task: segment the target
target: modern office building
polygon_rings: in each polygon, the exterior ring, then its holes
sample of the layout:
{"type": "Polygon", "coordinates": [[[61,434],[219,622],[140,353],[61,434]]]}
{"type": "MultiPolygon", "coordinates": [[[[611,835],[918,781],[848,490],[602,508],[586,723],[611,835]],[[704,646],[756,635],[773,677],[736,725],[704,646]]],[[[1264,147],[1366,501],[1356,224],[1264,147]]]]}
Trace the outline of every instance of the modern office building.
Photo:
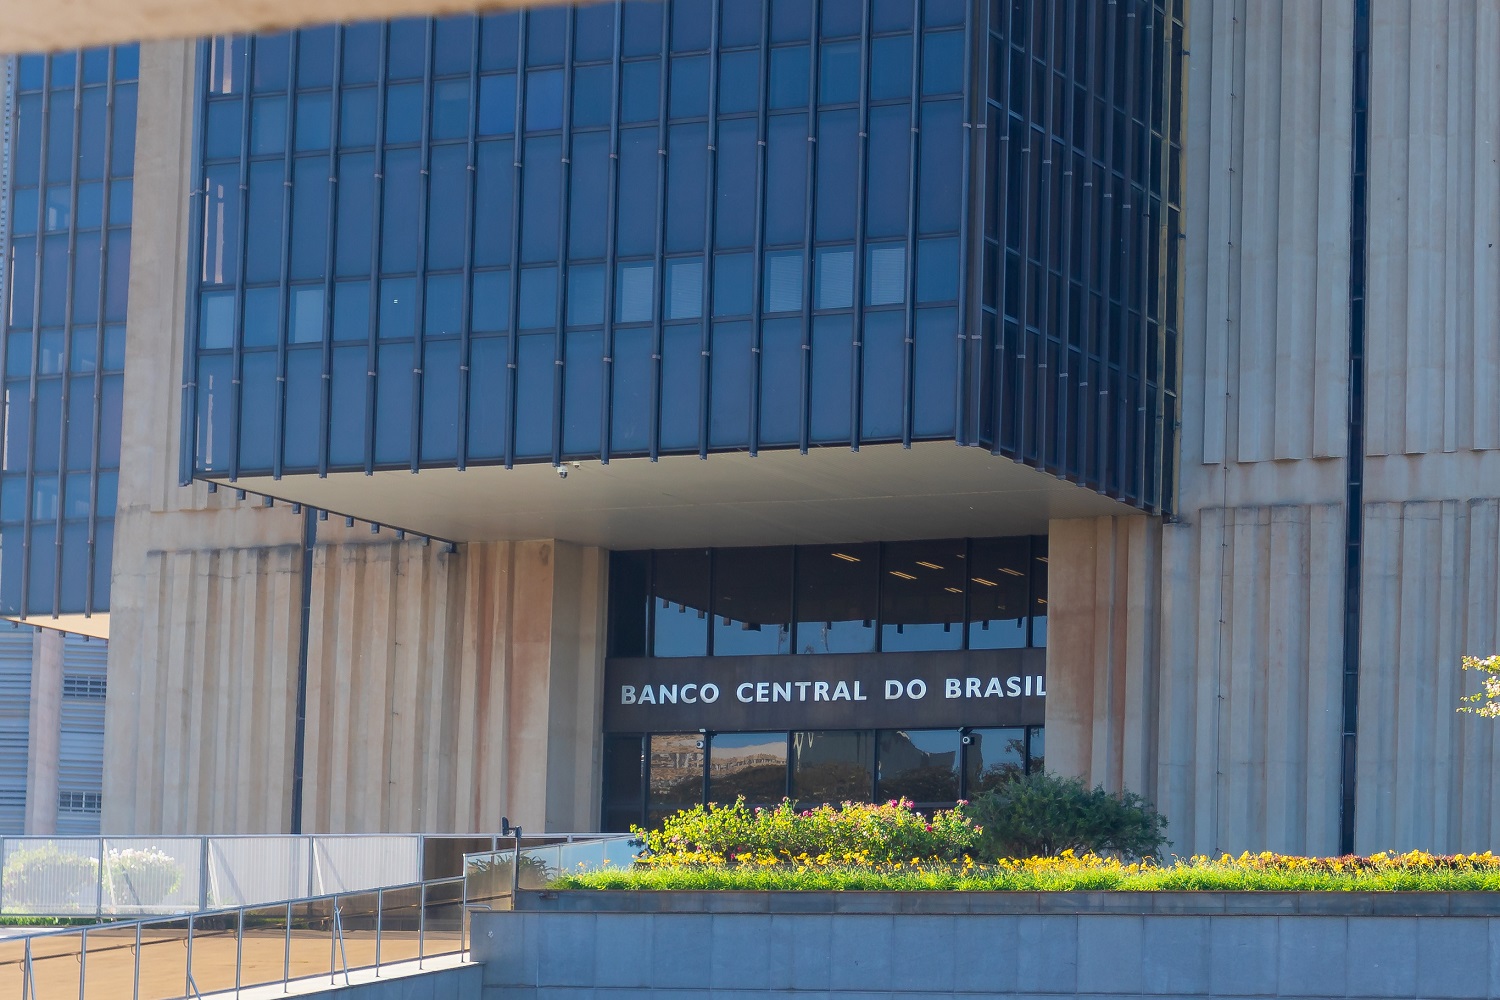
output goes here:
{"type": "Polygon", "coordinates": [[[13,619],[109,636],[102,826],[109,832],[459,830],[495,826],[503,813],[536,829],[618,828],[694,801],[906,797],[941,806],[1038,765],[1146,794],[1167,814],[1175,850],[1470,849],[1491,843],[1496,749],[1490,722],[1456,717],[1460,653],[1499,648],[1500,348],[1490,316],[1500,204],[1498,81],[1480,57],[1500,41],[1500,19],[1399,0],[1340,0],[1320,6],[1088,0],[631,0],[490,15],[361,24],[15,61],[8,189],[5,455],[0,474],[0,606],[13,619]]]}

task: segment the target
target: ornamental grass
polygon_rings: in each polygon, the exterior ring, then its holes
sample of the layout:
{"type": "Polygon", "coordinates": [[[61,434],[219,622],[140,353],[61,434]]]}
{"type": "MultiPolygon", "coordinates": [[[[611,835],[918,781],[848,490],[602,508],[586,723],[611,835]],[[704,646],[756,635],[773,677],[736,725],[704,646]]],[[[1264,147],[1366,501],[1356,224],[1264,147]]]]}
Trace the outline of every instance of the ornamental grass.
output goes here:
{"type": "Polygon", "coordinates": [[[982,865],[967,857],[958,862],[918,858],[872,862],[825,853],[788,856],[783,853],[742,854],[732,861],[653,861],[624,868],[562,873],[551,881],[552,888],[609,890],[920,891],[1500,891],[1500,858],[1491,853],[1447,856],[1417,852],[1314,858],[1267,853],[1127,861],[1094,855],[1006,859],[982,865]]]}

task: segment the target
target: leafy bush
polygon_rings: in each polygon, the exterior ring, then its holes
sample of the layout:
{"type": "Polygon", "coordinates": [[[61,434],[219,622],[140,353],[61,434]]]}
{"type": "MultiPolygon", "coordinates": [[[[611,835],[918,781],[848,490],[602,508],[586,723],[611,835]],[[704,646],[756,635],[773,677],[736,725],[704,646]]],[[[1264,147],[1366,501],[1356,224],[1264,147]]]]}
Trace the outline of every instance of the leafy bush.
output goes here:
{"type": "Polygon", "coordinates": [[[182,872],[175,859],[156,848],[108,850],[104,861],[106,881],[113,901],[118,905],[151,906],[160,903],[181,885],[182,872]]]}
{"type": "Polygon", "coordinates": [[[986,858],[1057,856],[1069,851],[1078,854],[1117,854],[1128,859],[1155,855],[1167,842],[1163,831],[1168,822],[1144,798],[1127,790],[1117,795],[1098,787],[1090,790],[1081,780],[1043,772],[1035,772],[998,786],[980,796],[969,806],[969,815],[984,830],[982,852],[986,858]]]}
{"type": "Polygon", "coordinates": [[[741,797],[729,806],[696,806],[666,818],[658,831],[642,832],[648,852],[638,865],[722,864],[747,861],[762,865],[801,864],[811,860],[852,864],[881,864],[921,859],[960,864],[979,844],[980,832],[960,809],[936,812],[929,818],[913,810],[911,801],[895,800],[881,805],[849,803],[798,810],[787,799],[774,808],[749,808],[741,797]]]}
{"type": "MultiPolygon", "coordinates": [[[[510,894],[512,886],[513,855],[508,853],[469,858],[465,872],[468,881],[470,898],[486,898],[510,894]]],[[[520,864],[519,884],[522,889],[535,889],[545,887],[553,871],[541,857],[526,853],[522,850],[520,864]]]]}
{"type": "Polygon", "coordinates": [[[899,891],[1074,891],[1093,890],[1168,891],[1500,891],[1500,858],[1490,853],[1449,856],[1412,852],[1364,857],[1310,858],[1269,854],[1181,858],[1164,865],[1149,859],[1138,863],[1094,855],[1007,859],[987,866],[926,864],[871,866],[808,863],[796,866],[755,864],[647,866],[563,874],[552,883],[557,889],[831,891],[862,890],[899,891]]]}
{"type": "MultiPolygon", "coordinates": [[[[95,884],[98,872],[97,863],[93,857],[65,851],[54,844],[45,844],[39,847],[18,849],[6,858],[0,884],[7,911],[21,908],[51,910],[77,907],[77,897],[86,888],[95,884]]],[[[94,908],[90,900],[88,909],[94,908]]]]}

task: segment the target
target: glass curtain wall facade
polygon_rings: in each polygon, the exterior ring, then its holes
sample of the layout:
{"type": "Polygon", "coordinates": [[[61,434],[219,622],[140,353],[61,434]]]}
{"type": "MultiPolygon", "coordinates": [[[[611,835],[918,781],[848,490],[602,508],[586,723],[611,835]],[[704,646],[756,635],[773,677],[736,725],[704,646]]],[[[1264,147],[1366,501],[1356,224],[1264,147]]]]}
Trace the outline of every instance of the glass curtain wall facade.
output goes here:
{"type": "Polygon", "coordinates": [[[132,46],[10,59],[9,165],[6,178],[7,224],[4,236],[4,409],[0,443],[0,613],[17,616],[107,612],[119,461],[136,109],[137,48],[132,46]]]}
{"type": "Polygon", "coordinates": [[[942,439],[981,445],[1157,510],[1175,377],[1166,349],[1172,296],[1160,292],[1169,224],[1162,170],[1175,120],[1164,111],[1181,28],[1156,3],[748,0],[628,1],[492,15],[351,25],[203,43],[195,278],[181,476],[227,477],[574,460],[942,439]],[[1098,315],[1039,307],[1077,286],[1098,315]],[[1099,244],[1089,256],[1067,241],[1088,219],[1099,244]]]}

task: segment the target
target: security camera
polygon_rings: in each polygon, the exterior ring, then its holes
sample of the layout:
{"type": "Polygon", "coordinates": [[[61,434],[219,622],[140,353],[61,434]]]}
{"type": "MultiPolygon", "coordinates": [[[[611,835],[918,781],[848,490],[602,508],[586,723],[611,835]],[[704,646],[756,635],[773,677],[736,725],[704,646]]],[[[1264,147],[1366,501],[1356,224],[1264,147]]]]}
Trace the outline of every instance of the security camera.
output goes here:
{"type": "Polygon", "coordinates": [[[565,466],[559,466],[556,470],[560,479],[566,479],[569,473],[569,469],[565,466]]]}

